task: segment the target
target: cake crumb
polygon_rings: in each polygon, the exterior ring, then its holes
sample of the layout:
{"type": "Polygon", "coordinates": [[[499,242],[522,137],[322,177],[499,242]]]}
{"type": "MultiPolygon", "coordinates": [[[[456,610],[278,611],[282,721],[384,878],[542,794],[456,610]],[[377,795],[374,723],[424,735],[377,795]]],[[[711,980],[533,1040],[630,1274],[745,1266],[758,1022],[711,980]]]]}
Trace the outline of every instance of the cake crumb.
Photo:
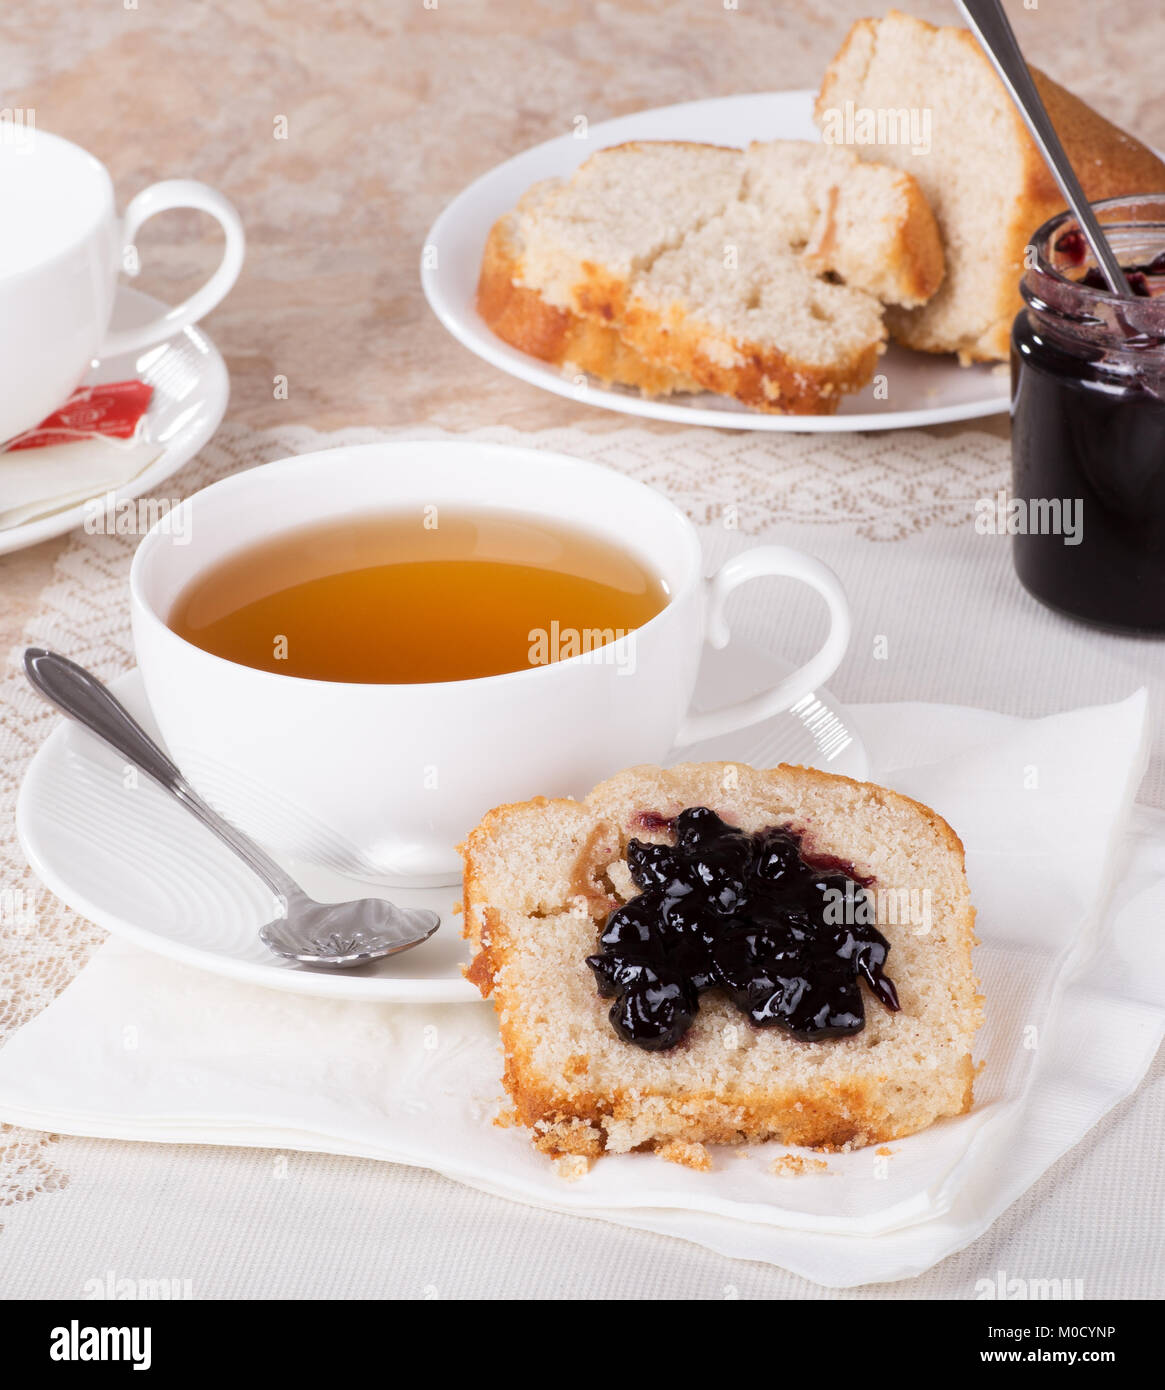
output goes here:
{"type": "Polygon", "coordinates": [[[591,1161],[582,1154],[563,1154],[552,1162],[557,1177],[566,1182],[576,1182],[588,1173],[591,1161]]]}
{"type": "Polygon", "coordinates": [[[896,1151],[887,1146],[883,1146],[876,1150],[876,1155],[880,1157],[888,1157],[893,1156],[896,1151]]]}
{"type": "Polygon", "coordinates": [[[452,909],[453,915],[461,915],[463,912],[463,904],[460,900],[453,902],[452,909]]]}
{"type": "Polygon", "coordinates": [[[751,1151],[743,1148],[737,1148],[732,1151],[735,1158],[751,1158],[751,1151]]]}
{"type": "Polygon", "coordinates": [[[537,1149],[555,1159],[561,1156],[576,1155],[590,1159],[600,1157],[605,1147],[602,1131],[575,1116],[552,1121],[547,1119],[537,1120],[533,1126],[535,1133],[534,1144],[537,1149]]]}
{"type": "Polygon", "coordinates": [[[860,1131],[851,1138],[840,1144],[828,1142],[813,1146],[816,1152],[830,1154],[838,1153],[845,1154],[859,1150],[867,1146],[873,1139],[868,1131],[860,1131]]]}
{"type": "Polygon", "coordinates": [[[777,1176],[795,1176],[828,1171],[830,1166],[825,1160],[809,1158],[802,1155],[792,1154],[786,1154],[774,1160],[770,1166],[770,1171],[777,1176]]]}
{"type": "Polygon", "coordinates": [[[495,1126],[503,1129],[512,1127],[519,1123],[517,1113],[513,1106],[502,1104],[492,1121],[495,1126]]]}
{"type": "Polygon", "coordinates": [[[669,1162],[676,1163],[697,1171],[709,1171],[712,1166],[710,1157],[703,1143],[672,1139],[657,1147],[656,1152],[659,1156],[669,1162]]]}

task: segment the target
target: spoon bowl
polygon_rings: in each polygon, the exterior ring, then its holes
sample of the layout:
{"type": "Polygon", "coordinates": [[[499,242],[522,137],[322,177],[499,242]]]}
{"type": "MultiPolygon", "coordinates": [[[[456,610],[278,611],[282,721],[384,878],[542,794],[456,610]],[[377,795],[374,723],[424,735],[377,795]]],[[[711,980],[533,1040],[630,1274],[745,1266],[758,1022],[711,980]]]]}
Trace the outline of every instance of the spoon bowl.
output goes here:
{"type": "Polygon", "coordinates": [[[427,909],[403,909],[385,899],[368,898],[336,903],[321,903],[311,898],[266,851],[223,817],[198,795],[175,765],[118,700],[94,675],[65,657],[42,648],[28,648],[23,656],[27,678],[40,694],[155,781],[234,852],[273,892],[278,913],[258,932],[265,945],[276,954],[304,965],[342,970],[402,952],[428,940],[440,926],[440,915],[427,909]]]}
{"type": "Polygon", "coordinates": [[[402,909],[384,899],[368,898],[341,903],[320,903],[303,895],[287,905],[287,913],[260,927],[260,938],[273,953],[306,965],[336,969],[353,967],[402,952],[428,939],[438,929],[440,918],[431,911],[402,909]]]}

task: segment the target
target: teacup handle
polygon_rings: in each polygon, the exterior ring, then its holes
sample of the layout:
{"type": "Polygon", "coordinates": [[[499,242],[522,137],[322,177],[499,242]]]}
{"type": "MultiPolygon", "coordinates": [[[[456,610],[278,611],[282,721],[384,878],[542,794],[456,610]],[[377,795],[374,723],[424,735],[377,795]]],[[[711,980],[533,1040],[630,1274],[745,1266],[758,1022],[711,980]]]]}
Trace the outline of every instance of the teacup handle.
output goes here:
{"type": "Polygon", "coordinates": [[[776,576],[796,578],[820,593],[829,607],[831,626],[824,643],[811,659],[772,688],[747,699],[713,711],[688,714],[675,738],[676,747],[718,736],[748,726],[785,710],[828,679],[839,666],[850,639],[851,623],[849,608],[842,586],[833,571],[814,558],[782,546],[765,546],[747,550],[727,561],[706,583],[707,589],[706,641],[717,650],[726,646],[731,636],[723,613],[728,595],[743,583],[759,577],[776,576]]]}
{"type": "Polygon", "coordinates": [[[212,276],[196,293],[144,325],[109,332],[100,348],[100,357],[110,357],[146,348],[165,340],[204,317],[222,300],[234,285],[244,261],[245,237],[241,219],[232,204],[213,188],[194,180],[178,179],[155,183],[136,195],[127,208],[122,228],[122,255],[132,244],[143,222],[162,212],[179,208],[203,210],[215,218],[223,228],[226,242],[221,262],[212,276]]]}

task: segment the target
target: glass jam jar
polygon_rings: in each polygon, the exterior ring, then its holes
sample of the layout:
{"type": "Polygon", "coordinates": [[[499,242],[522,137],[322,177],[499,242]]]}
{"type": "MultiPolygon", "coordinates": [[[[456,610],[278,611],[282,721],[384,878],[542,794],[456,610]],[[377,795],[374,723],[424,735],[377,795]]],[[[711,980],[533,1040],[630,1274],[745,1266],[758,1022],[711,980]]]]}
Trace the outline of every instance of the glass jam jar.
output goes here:
{"type": "Polygon", "coordinates": [[[1115,198],[1093,205],[1136,296],[1121,300],[1109,293],[1071,213],[1048,220],[1033,237],[1021,289],[1025,304],[1013,322],[1011,354],[1013,483],[1011,500],[1014,563],[1020,581],[1037,599],[1060,612],[1110,629],[1165,634],[1165,195],[1115,198]]]}

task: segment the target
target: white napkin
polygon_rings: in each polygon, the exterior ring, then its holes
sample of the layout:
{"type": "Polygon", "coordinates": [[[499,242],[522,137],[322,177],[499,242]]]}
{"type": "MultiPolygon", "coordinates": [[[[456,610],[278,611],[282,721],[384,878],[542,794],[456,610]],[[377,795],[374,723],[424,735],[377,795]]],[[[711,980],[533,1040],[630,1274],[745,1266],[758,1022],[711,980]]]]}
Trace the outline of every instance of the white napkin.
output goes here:
{"type": "Polygon", "coordinates": [[[164,452],[161,443],[93,435],[75,442],[0,453],[0,530],[8,529],[115,491],[127,485],[164,452]]]}
{"type": "Polygon", "coordinates": [[[501,1065],[491,1010],[484,1006],[396,1007],[297,997],[217,979],[110,940],[55,1003],[0,1050],[0,1119],[36,1128],[105,1137],[287,1148],[358,1155],[426,1166],[500,1196],[691,1239],[728,1255],[773,1262],[834,1288],[916,1274],[968,1243],[1141,1079],[1165,1030],[1165,949],[1158,929],[1165,906],[1165,815],[1129,808],[1146,759],[1144,692],[1121,703],[1029,721],[940,706],[868,706],[854,711],[879,779],[935,806],[964,838],[981,942],[975,957],[989,1005],[977,1053],[984,1061],[973,1112],[891,1145],[888,1158],[871,1149],[827,1158],[828,1171],[781,1178],[770,1170],[781,1146],[754,1146],[748,1157],[714,1150],[714,1173],[695,1173],[640,1154],[602,1159],[578,1182],[566,1183],[517,1129],[495,1127],[501,1065]]]}

